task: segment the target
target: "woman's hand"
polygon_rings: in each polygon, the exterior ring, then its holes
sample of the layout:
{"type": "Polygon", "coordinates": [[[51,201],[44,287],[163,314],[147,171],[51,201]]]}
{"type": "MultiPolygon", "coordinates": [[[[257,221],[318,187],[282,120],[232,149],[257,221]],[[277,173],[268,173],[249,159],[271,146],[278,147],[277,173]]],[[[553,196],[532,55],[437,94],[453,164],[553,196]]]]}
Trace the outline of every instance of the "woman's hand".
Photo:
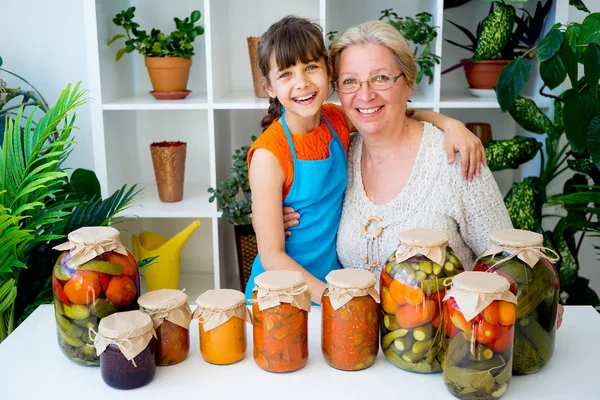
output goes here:
{"type": "Polygon", "coordinates": [[[479,177],[482,163],[485,167],[487,165],[486,160],[485,151],[483,146],[481,140],[470,131],[466,127],[462,122],[448,117],[447,120],[441,128],[445,132],[444,143],[446,152],[448,156],[448,164],[452,164],[455,160],[455,152],[458,151],[461,156],[461,168],[463,179],[471,181],[474,176],[479,177]]]}
{"type": "Polygon", "coordinates": [[[287,207],[283,207],[283,218],[285,233],[286,238],[292,234],[286,229],[288,229],[299,224],[299,220],[300,216],[298,212],[297,214],[294,209],[291,207],[287,207]]]}

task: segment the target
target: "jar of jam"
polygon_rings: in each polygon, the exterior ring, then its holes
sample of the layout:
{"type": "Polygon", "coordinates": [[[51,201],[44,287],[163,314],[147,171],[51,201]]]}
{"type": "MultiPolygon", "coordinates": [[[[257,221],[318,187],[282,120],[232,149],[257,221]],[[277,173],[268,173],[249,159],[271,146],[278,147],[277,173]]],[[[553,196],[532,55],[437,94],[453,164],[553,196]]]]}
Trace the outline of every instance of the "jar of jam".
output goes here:
{"type": "Polygon", "coordinates": [[[53,269],[52,282],[55,309],[56,327],[59,346],[64,354],[73,361],[85,365],[99,365],[99,360],[87,333],[88,329],[98,330],[98,324],[101,319],[113,313],[137,309],[137,302],[140,292],[140,279],[138,266],[133,256],[121,243],[118,230],[111,227],[83,227],[68,234],[69,241],[53,248],[62,251],[53,269]]]}
{"type": "Polygon", "coordinates": [[[160,289],[143,294],[138,300],[141,311],[149,315],[153,322],[157,337],[157,343],[155,355],[157,366],[164,366],[176,364],[186,359],[190,348],[189,327],[192,316],[192,312],[188,303],[188,295],[182,291],[173,289],[160,289]]]}
{"type": "Polygon", "coordinates": [[[376,277],[373,273],[362,269],[342,269],[331,271],[326,277],[327,287],[322,297],[322,353],[327,363],[337,369],[351,371],[366,369],[373,364],[379,349],[379,295],[375,289],[376,277]]]}
{"type": "Polygon", "coordinates": [[[196,302],[198,306],[194,312],[193,316],[198,319],[199,325],[200,352],[205,360],[210,363],[220,365],[232,364],[241,360],[245,357],[247,345],[246,338],[246,323],[252,322],[250,313],[245,303],[246,299],[244,293],[237,290],[227,289],[215,289],[206,291],[197,298],[196,302]]]}
{"type": "Polygon", "coordinates": [[[554,352],[556,324],[559,294],[559,279],[553,264],[559,257],[551,250],[543,247],[543,235],[533,232],[515,229],[507,229],[494,232],[490,235],[491,247],[476,260],[473,270],[491,272],[505,277],[511,284],[518,300],[517,306],[513,366],[513,375],[521,375],[535,373],[550,361],[554,352]]]}
{"type": "Polygon", "coordinates": [[[388,259],[380,275],[380,288],[382,321],[381,346],[387,359],[393,364],[405,370],[422,373],[434,373],[441,372],[441,351],[443,346],[442,315],[442,301],[445,294],[444,280],[452,277],[463,271],[463,266],[449,246],[446,232],[432,229],[413,229],[400,232],[398,248],[388,259]]]}
{"type": "Polygon", "coordinates": [[[101,375],[106,384],[117,389],[134,389],[150,383],[154,377],[156,368],[154,355],[156,343],[156,335],[151,318],[146,314],[140,311],[127,311],[113,314],[101,320],[94,341],[94,345],[99,356],[101,375]]]}
{"type": "Polygon", "coordinates": [[[510,283],[502,276],[480,272],[467,271],[455,276],[452,281],[452,285],[445,296],[444,301],[445,330],[448,337],[443,360],[443,380],[451,394],[462,399],[495,399],[501,397],[508,387],[512,374],[513,344],[517,298],[510,290],[510,283]]]}
{"type": "Polygon", "coordinates": [[[254,358],[257,365],[264,370],[271,372],[289,372],[298,370],[305,366],[308,358],[308,329],[307,321],[311,303],[311,293],[301,273],[296,271],[282,270],[268,270],[255,277],[252,299],[254,358]]]}

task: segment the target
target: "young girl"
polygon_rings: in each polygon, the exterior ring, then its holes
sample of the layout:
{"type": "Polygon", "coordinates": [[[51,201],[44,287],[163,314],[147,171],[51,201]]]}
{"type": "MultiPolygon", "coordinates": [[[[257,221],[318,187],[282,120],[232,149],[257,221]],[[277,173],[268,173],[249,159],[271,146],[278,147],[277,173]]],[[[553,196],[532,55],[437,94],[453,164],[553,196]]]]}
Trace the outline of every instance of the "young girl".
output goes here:
{"type": "MultiPolygon", "coordinates": [[[[262,120],[263,133],[253,144],[248,155],[250,185],[252,190],[253,225],[256,233],[259,253],[254,262],[246,288],[247,299],[251,297],[255,277],[266,269],[288,269],[302,272],[311,290],[313,302],[319,303],[325,287],[325,276],[332,270],[342,268],[336,254],[336,236],[341,214],[343,196],[347,183],[347,152],[350,140],[350,127],[341,109],[333,104],[324,104],[328,96],[331,73],[320,26],[302,18],[289,16],[272,25],[260,38],[258,50],[259,64],[270,99],[268,114],[262,120]],[[290,228],[291,235],[285,238],[282,206],[291,207],[303,216],[301,223],[290,228]]],[[[422,114],[419,118],[427,118],[437,125],[448,120],[436,114],[422,114]]],[[[479,142],[475,137],[462,131],[458,143],[479,142]]],[[[477,146],[473,146],[475,153],[483,151],[477,146]]],[[[454,146],[448,155],[454,154],[454,146]]]]}

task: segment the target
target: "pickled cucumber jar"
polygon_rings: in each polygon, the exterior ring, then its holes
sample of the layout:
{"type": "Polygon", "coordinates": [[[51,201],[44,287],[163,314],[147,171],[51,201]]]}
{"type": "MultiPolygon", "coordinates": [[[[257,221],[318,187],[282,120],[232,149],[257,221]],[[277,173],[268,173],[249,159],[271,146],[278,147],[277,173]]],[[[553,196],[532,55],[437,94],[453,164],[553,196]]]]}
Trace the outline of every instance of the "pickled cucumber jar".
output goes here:
{"type": "Polygon", "coordinates": [[[88,334],[89,327],[97,331],[99,320],[116,312],[138,309],[137,302],[140,292],[140,279],[138,266],[134,257],[121,243],[118,230],[110,227],[83,227],[68,234],[69,241],[53,248],[62,251],[53,268],[52,281],[58,342],[62,352],[70,359],[82,365],[98,365],[99,361],[88,334]]]}
{"type": "Polygon", "coordinates": [[[553,250],[543,247],[543,235],[533,232],[514,229],[495,231],[490,236],[492,246],[475,261],[473,270],[491,272],[501,275],[508,279],[517,295],[518,303],[517,307],[513,367],[513,375],[521,375],[535,373],[550,361],[554,352],[556,323],[559,294],[559,279],[553,264],[558,258],[553,250]]]}
{"type": "Polygon", "coordinates": [[[134,389],[145,385],[151,382],[155,374],[156,369],[154,352],[156,347],[156,335],[151,318],[143,312],[138,310],[132,311],[115,313],[101,320],[94,341],[94,345],[100,360],[100,367],[102,378],[107,385],[117,389],[134,389]]]}
{"type": "Polygon", "coordinates": [[[450,288],[444,298],[444,314],[447,326],[445,330],[447,335],[443,364],[443,379],[449,392],[461,399],[495,399],[501,397],[508,387],[512,374],[512,351],[515,326],[516,297],[510,290],[510,283],[502,276],[480,272],[466,271],[454,277],[450,288]]]}
{"type": "Polygon", "coordinates": [[[257,365],[264,370],[271,372],[289,372],[298,370],[306,365],[308,358],[308,315],[311,305],[311,293],[301,273],[296,271],[282,270],[268,270],[255,277],[252,299],[254,358],[257,365]]]}
{"type": "Polygon", "coordinates": [[[192,312],[188,303],[188,295],[182,291],[173,289],[160,289],[143,294],[138,300],[141,311],[150,316],[153,322],[157,337],[157,342],[155,356],[157,366],[162,366],[173,365],[181,362],[186,359],[190,348],[189,327],[192,316],[192,312]]]}
{"type": "Polygon", "coordinates": [[[375,275],[367,270],[359,269],[342,269],[331,271],[326,277],[327,287],[322,297],[322,353],[327,363],[337,369],[350,371],[366,369],[373,364],[379,349],[379,295],[375,288],[377,280],[375,275]]]}
{"type": "Polygon", "coordinates": [[[442,319],[442,301],[445,294],[444,280],[463,271],[462,265],[449,246],[447,235],[442,231],[431,229],[413,229],[400,232],[398,248],[388,259],[380,275],[380,291],[382,312],[381,347],[387,359],[393,364],[405,370],[422,373],[436,373],[441,371],[440,359],[443,342],[442,319]]]}
{"type": "Polygon", "coordinates": [[[194,312],[193,317],[199,321],[199,333],[200,351],[204,359],[210,363],[220,365],[232,364],[241,360],[245,357],[247,345],[246,338],[246,323],[252,323],[251,315],[246,305],[245,293],[230,289],[215,289],[206,291],[197,298],[196,302],[198,306],[194,312]]]}

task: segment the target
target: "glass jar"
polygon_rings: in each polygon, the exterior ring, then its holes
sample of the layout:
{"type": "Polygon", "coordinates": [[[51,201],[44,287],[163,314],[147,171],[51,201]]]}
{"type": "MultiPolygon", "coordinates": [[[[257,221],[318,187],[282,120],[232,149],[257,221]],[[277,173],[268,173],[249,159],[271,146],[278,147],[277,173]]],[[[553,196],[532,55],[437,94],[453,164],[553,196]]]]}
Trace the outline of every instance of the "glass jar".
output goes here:
{"type": "Polygon", "coordinates": [[[188,295],[179,290],[169,289],[160,289],[143,294],[138,300],[141,311],[149,315],[152,319],[157,336],[157,343],[155,355],[156,365],[161,366],[174,365],[186,359],[190,349],[189,328],[192,315],[190,307],[188,303],[188,295]]]}
{"type": "Polygon", "coordinates": [[[405,370],[422,373],[434,373],[441,372],[441,351],[443,346],[442,307],[442,301],[445,294],[444,280],[463,271],[462,265],[449,246],[447,235],[442,231],[431,229],[413,229],[400,232],[398,248],[388,259],[380,275],[380,290],[382,314],[381,346],[387,359],[393,364],[405,370]]]}
{"type": "Polygon", "coordinates": [[[444,299],[444,313],[450,326],[447,330],[448,337],[443,360],[443,380],[450,393],[461,399],[495,399],[501,397],[508,387],[512,376],[512,353],[516,306],[516,297],[510,290],[510,283],[503,277],[482,272],[467,271],[453,278],[452,285],[444,299]]]}
{"type": "Polygon", "coordinates": [[[223,365],[236,363],[245,357],[247,345],[246,338],[246,323],[252,322],[250,313],[245,303],[245,294],[239,291],[230,289],[216,289],[206,291],[197,298],[196,302],[198,306],[194,313],[194,318],[198,318],[199,326],[200,351],[205,361],[214,364],[223,365]]]}
{"type": "Polygon", "coordinates": [[[554,352],[556,323],[559,295],[559,278],[552,263],[558,258],[547,254],[553,251],[543,247],[543,235],[533,232],[514,229],[507,229],[494,232],[490,235],[491,243],[490,249],[484,253],[476,260],[473,270],[492,272],[508,279],[516,293],[518,301],[516,313],[516,321],[513,367],[513,375],[521,375],[535,373],[550,361],[554,352]]]}
{"type": "Polygon", "coordinates": [[[375,288],[376,276],[367,270],[357,269],[342,269],[330,272],[326,277],[328,285],[322,297],[322,353],[327,363],[334,368],[349,371],[361,370],[370,367],[374,362],[379,349],[379,296],[375,288]]]}
{"type": "Polygon", "coordinates": [[[145,385],[151,382],[155,374],[156,367],[155,362],[156,334],[153,328],[153,322],[148,315],[140,311],[130,311],[113,314],[101,320],[94,341],[95,350],[99,353],[101,376],[106,384],[117,389],[134,389],[145,385]]]}
{"type": "Polygon", "coordinates": [[[135,258],[120,242],[119,231],[110,227],[83,227],[68,234],[69,241],[53,248],[62,251],[53,269],[52,283],[55,307],[56,328],[59,346],[64,354],[71,360],[84,365],[99,365],[99,360],[94,351],[87,331],[91,328],[97,330],[100,319],[117,312],[137,309],[137,302],[140,292],[140,282],[139,271],[135,258]]]}
{"type": "Polygon", "coordinates": [[[271,372],[289,372],[301,369],[306,365],[308,357],[308,330],[307,319],[311,304],[310,297],[310,291],[301,273],[296,271],[280,270],[270,270],[262,273],[254,279],[255,286],[252,298],[254,357],[256,364],[264,370],[271,372]]]}

